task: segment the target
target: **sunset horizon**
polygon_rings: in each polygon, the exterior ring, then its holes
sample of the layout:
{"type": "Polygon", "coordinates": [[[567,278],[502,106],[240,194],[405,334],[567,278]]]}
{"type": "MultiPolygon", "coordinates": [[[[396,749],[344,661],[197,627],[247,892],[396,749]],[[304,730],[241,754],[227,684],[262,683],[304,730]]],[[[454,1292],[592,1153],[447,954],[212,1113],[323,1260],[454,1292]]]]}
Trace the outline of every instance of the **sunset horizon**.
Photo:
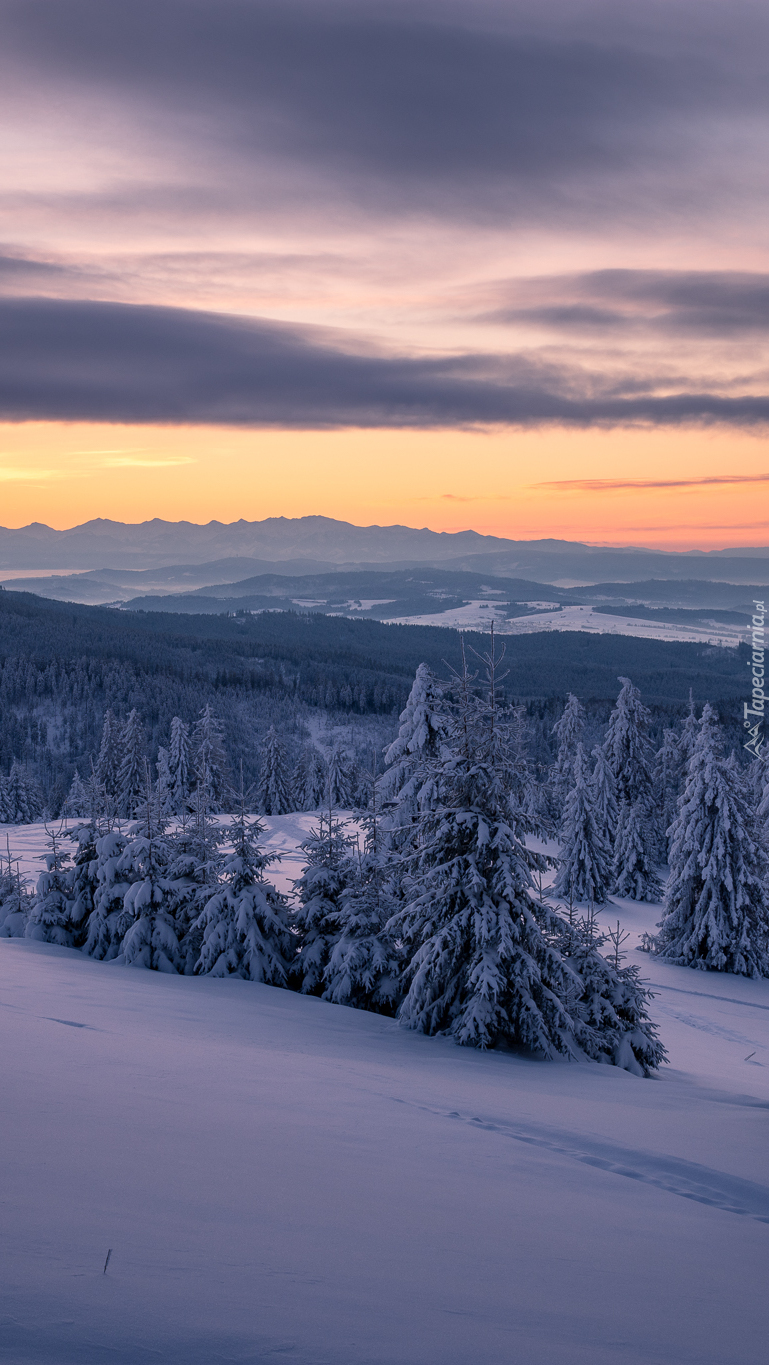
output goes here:
{"type": "Polygon", "coordinates": [[[760,0],[0,0],[0,949],[3,1351],[9,1365],[256,1365],[765,1365],[769,1098],[769,756],[766,667],[769,577],[769,3],[760,0]]]}

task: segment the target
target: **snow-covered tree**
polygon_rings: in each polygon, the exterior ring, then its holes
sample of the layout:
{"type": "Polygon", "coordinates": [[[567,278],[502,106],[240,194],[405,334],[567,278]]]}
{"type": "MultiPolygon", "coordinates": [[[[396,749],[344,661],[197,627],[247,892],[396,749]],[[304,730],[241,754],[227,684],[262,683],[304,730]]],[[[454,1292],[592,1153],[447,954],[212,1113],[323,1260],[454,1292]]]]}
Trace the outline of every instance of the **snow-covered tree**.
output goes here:
{"type": "Polygon", "coordinates": [[[328,764],[326,785],[325,804],[337,809],[350,809],[352,802],[352,795],[351,774],[349,761],[337,743],[333,748],[328,764]]]}
{"type": "Polygon", "coordinates": [[[521,811],[510,803],[510,775],[513,758],[495,701],[498,667],[493,648],[486,660],[488,696],[481,702],[472,695],[466,670],[461,682],[460,697],[443,752],[433,771],[442,797],[440,806],[422,813],[409,863],[412,884],[404,906],[388,925],[391,936],[404,942],[410,959],[407,969],[408,991],[398,1016],[405,1026],[431,1034],[447,1032],[459,1043],[487,1047],[504,1040],[538,1049],[550,1056],[577,1051],[572,1022],[564,1005],[574,977],[554,942],[560,922],[552,910],[534,897],[532,872],[545,866],[543,858],[526,847],[525,836],[534,830],[521,811]]]}
{"type": "Polygon", "coordinates": [[[111,818],[116,814],[119,800],[120,772],[122,761],[122,750],[121,729],[110,708],[105,711],[98,758],[94,770],[94,785],[99,794],[99,803],[105,816],[111,818]]]}
{"type": "Polygon", "coordinates": [[[612,891],[621,896],[641,901],[657,901],[661,895],[661,888],[655,872],[655,864],[659,851],[653,804],[651,749],[647,735],[651,715],[640,701],[640,692],[628,678],[619,678],[622,687],[611,715],[606,739],[603,748],[614,778],[619,811],[614,846],[612,891]]]}
{"type": "Polygon", "coordinates": [[[132,878],[122,861],[128,840],[122,832],[114,829],[96,838],[96,888],[94,894],[94,906],[89,918],[87,935],[83,950],[88,955],[100,960],[111,960],[119,955],[123,937],[130,924],[130,917],[125,911],[124,900],[132,878]]]}
{"type": "Polygon", "coordinates": [[[569,1000],[569,1011],[574,1022],[576,1039],[585,1055],[594,1061],[607,1062],[638,1075],[648,1076],[666,1060],[667,1054],[649,1017],[648,1006],[652,995],[641,979],[638,966],[622,966],[618,928],[615,954],[603,955],[609,937],[597,929],[595,917],[591,910],[584,918],[563,923],[559,939],[559,947],[575,974],[578,984],[575,993],[569,1000]]]}
{"type": "Polygon", "coordinates": [[[678,742],[678,756],[679,788],[678,795],[682,794],[686,784],[688,764],[692,756],[699,732],[699,723],[696,713],[692,690],[690,689],[688,710],[678,742]]]}
{"type": "Polygon", "coordinates": [[[765,848],[769,851],[769,747],[759,758],[752,760],[749,766],[749,784],[752,795],[752,803],[756,813],[758,834],[765,848]]]}
{"type": "Polygon", "coordinates": [[[675,817],[682,773],[681,761],[680,736],[670,728],[663,731],[663,742],[656,756],[653,774],[654,807],[660,852],[666,859],[669,847],[668,831],[675,817]]]}
{"type": "Polygon", "coordinates": [[[616,835],[618,816],[618,809],[614,777],[603,748],[599,746],[594,748],[591,755],[595,761],[591,781],[593,791],[595,815],[598,827],[608,847],[612,849],[616,835]]]}
{"type": "Polygon", "coordinates": [[[384,850],[378,834],[376,809],[361,820],[365,830],[365,849],[353,855],[343,872],[344,882],[339,895],[339,932],[325,968],[323,998],[335,1003],[393,1015],[401,993],[402,952],[386,926],[398,907],[389,890],[384,850]]]}
{"type": "Polygon", "coordinates": [[[767,906],[767,881],[769,860],[758,836],[755,813],[746,800],[738,771],[724,759],[717,716],[709,704],[705,706],[688,770],[686,787],[680,802],[671,837],[670,870],[656,950],[660,958],[680,965],[752,976],[769,976],[769,910],[767,906]]]}
{"type": "Polygon", "coordinates": [[[76,767],[73,779],[65,803],[66,814],[73,817],[86,817],[90,814],[92,806],[92,795],[89,789],[83,781],[76,767]]]}
{"type": "Polygon", "coordinates": [[[662,888],[655,869],[656,838],[653,826],[648,797],[642,797],[631,804],[624,802],[620,806],[613,860],[612,891],[622,897],[642,902],[657,903],[662,897],[662,888]]]}
{"type": "Polygon", "coordinates": [[[611,878],[611,854],[603,834],[600,821],[596,814],[595,794],[590,778],[587,760],[582,744],[578,741],[571,765],[573,785],[566,798],[559,851],[560,864],[554,888],[554,895],[567,901],[605,903],[611,878]]]}
{"type": "Polygon", "coordinates": [[[308,744],[301,751],[294,770],[293,779],[293,801],[295,809],[303,811],[314,811],[323,805],[326,796],[327,774],[326,763],[316,745],[308,744]]]}
{"type": "Polygon", "coordinates": [[[258,807],[261,813],[267,815],[282,815],[293,809],[289,769],[285,750],[274,726],[271,726],[261,749],[259,778],[257,792],[258,807]]]}
{"type": "Polygon", "coordinates": [[[324,975],[333,948],[341,934],[341,912],[340,899],[351,873],[350,851],[354,841],[348,833],[346,823],[335,819],[331,812],[320,814],[318,827],[312,830],[300,847],[306,859],[301,877],[293,883],[299,904],[293,920],[299,933],[298,951],[291,964],[291,981],[302,993],[319,996],[325,988],[324,975]]]}
{"type": "Polygon", "coordinates": [[[240,816],[229,828],[233,851],[224,861],[225,885],[215,892],[202,911],[198,923],[202,936],[200,955],[195,969],[196,973],[217,976],[234,976],[271,985],[286,986],[290,962],[294,953],[295,941],[291,933],[287,900],[265,876],[265,871],[278,855],[263,853],[258,844],[265,828],[257,821],[249,822],[242,810],[240,816]]]}
{"type": "Polygon", "coordinates": [[[171,790],[171,781],[168,749],[163,746],[159,746],[158,755],[155,766],[156,770],[156,795],[158,806],[164,813],[170,814],[173,809],[171,790]]]}
{"type": "Polygon", "coordinates": [[[10,773],[4,784],[3,801],[5,822],[13,824],[30,824],[40,819],[42,812],[42,802],[36,785],[21,764],[14,761],[11,767],[10,773]]]}
{"type": "Polygon", "coordinates": [[[412,837],[413,829],[420,811],[437,804],[439,796],[435,783],[435,768],[448,728],[448,712],[444,689],[427,665],[423,663],[418,668],[407,704],[400,716],[400,725],[398,737],[385,751],[386,772],[377,780],[377,799],[382,807],[382,838],[394,855],[401,851],[412,837]]]}
{"type": "Polygon", "coordinates": [[[6,851],[0,866],[0,938],[23,938],[32,907],[32,899],[22,879],[18,862],[14,864],[7,835],[6,838],[6,851]]]}
{"type": "Polygon", "coordinates": [[[183,974],[192,976],[199,958],[202,941],[202,931],[198,923],[203,908],[221,887],[224,861],[222,847],[227,837],[227,830],[211,821],[191,819],[188,812],[183,807],[179,826],[171,837],[166,835],[170,845],[170,859],[166,874],[171,888],[170,909],[181,948],[183,974]]]}
{"type": "Polygon", "coordinates": [[[45,857],[45,869],[38,878],[35,893],[24,936],[30,939],[71,947],[74,941],[71,913],[71,894],[72,884],[71,869],[66,868],[70,856],[62,841],[62,833],[47,829],[49,850],[45,857]]]}
{"type": "Polygon", "coordinates": [[[616,795],[618,802],[631,804],[650,791],[652,755],[647,735],[651,717],[647,708],[642,705],[639,691],[628,678],[620,677],[622,687],[610,717],[607,734],[603,748],[616,783],[616,795]]]}
{"type": "Polygon", "coordinates": [[[75,845],[71,875],[71,896],[70,915],[75,947],[82,948],[87,941],[91,916],[94,909],[98,881],[97,877],[98,861],[96,843],[99,833],[93,820],[79,825],[68,831],[68,837],[75,845]]]}
{"type": "Polygon", "coordinates": [[[200,717],[195,727],[192,740],[196,786],[207,811],[216,812],[223,809],[228,789],[228,768],[223,743],[223,726],[208,703],[200,713],[200,717]]]}
{"type": "Polygon", "coordinates": [[[168,751],[168,783],[170,808],[179,816],[185,808],[194,782],[192,747],[190,737],[189,727],[179,716],[174,716],[171,722],[170,739],[168,751]]]}
{"type": "Polygon", "coordinates": [[[558,741],[556,759],[553,767],[552,782],[556,807],[559,813],[563,812],[568,793],[573,787],[573,767],[578,745],[582,739],[585,727],[585,711],[578,698],[570,692],[562,715],[551,731],[558,741]]]}
{"type": "Polygon", "coordinates": [[[393,800],[406,788],[405,801],[418,807],[419,801],[420,774],[425,774],[425,765],[438,759],[442,741],[447,729],[447,719],[442,687],[427,664],[422,662],[418,667],[406,705],[400,716],[398,736],[385,752],[386,771],[379,782],[381,799],[393,800]]]}
{"type": "Polygon", "coordinates": [[[135,817],[138,808],[146,798],[147,788],[146,738],[137,710],[133,707],[124,725],[121,734],[121,746],[122,756],[118,777],[118,799],[120,812],[130,819],[135,817]]]}
{"type": "Polygon", "coordinates": [[[172,975],[182,970],[183,961],[173,911],[173,885],[167,873],[172,853],[161,826],[153,826],[148,817],[146,830],[130,839],[120,859],[119,870],[130,882],[123,901],[123,912],[131,920],[120,945],[120,952],[127,965],[146,968],[172,975]]]}

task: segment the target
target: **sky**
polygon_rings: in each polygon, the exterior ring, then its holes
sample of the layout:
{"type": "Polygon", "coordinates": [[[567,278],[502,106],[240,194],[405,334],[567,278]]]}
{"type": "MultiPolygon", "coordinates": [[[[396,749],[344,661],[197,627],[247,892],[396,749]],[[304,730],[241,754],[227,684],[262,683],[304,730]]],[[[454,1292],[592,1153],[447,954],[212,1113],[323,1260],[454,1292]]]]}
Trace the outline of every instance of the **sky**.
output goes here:
{"type": "Polygon", "coordinates": [[[36,520],[63,527],[97,516],[201,521],[317,513],[365,524],[373,522],[677,548],[769,544],[769,246],[766,229],[769,188],[769,9],[751,0],[610,0],[406,0],[302,0],[0,0],[0,355],[0,522],[16,526],[36,520]]]}

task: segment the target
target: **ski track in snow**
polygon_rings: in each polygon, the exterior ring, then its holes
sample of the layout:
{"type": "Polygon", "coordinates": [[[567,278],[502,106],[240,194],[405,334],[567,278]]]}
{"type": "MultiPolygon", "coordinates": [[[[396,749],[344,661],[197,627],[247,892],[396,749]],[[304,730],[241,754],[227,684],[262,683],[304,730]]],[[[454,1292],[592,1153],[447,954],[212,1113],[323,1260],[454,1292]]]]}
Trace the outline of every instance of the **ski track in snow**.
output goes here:
{"type": "MultiPolygon", "coordinates": [[[[401,1030],[394,1021],[250,983],[164,976],[92,960],[52,945],[2,940],[0,944],[0,1051],[2,1190],[0,1357],[10,1365],[133,1365],[146,1360],[181,1365],[289,1360],[298,1365],[720,1365],[762,1365],[766,1358],[769,1188],[765,1182],[769,1108],[769,982],[694,971],[646,957],[639,963],[655,994],[649,1008],[671,1057],[657,1079],[643,1081],[607,1066],[541,1062],[506,1052],[479,1053],[401,1030]]],[[[282,856],[270,874],[285,891],[302,866],[299,846],[318,816],[304,813],[264,818],[267,846],[282,856]]],[[[629,950],[660,920],[660,907],[613,899],[599,916],[630,931],[629,950]]],[[[31,880],[39,873],[47,835],[41,826],[0,828],[31,880]]]]}
{"type": "Polygon", "coordinates": [[[769,1188],[687,1161],[595,1141],[565,1130],[553,1130],[530,1125],[513,1127],[500,1120],[419,1106],[429,1113],[466,1123],[484,1131],[496,1133],[512,1140],[548,1150],[601,1170],[653,1186],[675,1195],[769,1224],[769,1188]]]}

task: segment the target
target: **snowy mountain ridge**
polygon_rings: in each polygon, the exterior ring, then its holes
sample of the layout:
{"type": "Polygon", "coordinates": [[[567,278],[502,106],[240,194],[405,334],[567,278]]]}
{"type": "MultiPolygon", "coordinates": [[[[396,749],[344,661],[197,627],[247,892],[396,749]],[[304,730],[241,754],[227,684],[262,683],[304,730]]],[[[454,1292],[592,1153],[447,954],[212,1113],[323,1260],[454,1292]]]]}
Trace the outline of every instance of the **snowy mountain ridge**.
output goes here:
{"type": "Polygon", "coordinates": [[[286,560],[312,561],[314,567],[439,564],[446,567],[526,577],[546,582],[587,583],[614,577],[625,580],[647,577],[699,578],[746,583],[766,581],[769,562],[767,547],[713,551],[665,551],[629,546],[600,546],[555,539],[518,540],[466,530],[449,532],[403,526],[360,526],[320,515],[296,518],[272,517],[260,521],[210,522],[205,525],[156,519],[134,524],[99,518],[61,531],[37,522],[21,528],[0,528],[0,570],[33,570],[156,569],[172,566],[194,566],[233,558],[259,560],[263,571],[286,560]]]}

